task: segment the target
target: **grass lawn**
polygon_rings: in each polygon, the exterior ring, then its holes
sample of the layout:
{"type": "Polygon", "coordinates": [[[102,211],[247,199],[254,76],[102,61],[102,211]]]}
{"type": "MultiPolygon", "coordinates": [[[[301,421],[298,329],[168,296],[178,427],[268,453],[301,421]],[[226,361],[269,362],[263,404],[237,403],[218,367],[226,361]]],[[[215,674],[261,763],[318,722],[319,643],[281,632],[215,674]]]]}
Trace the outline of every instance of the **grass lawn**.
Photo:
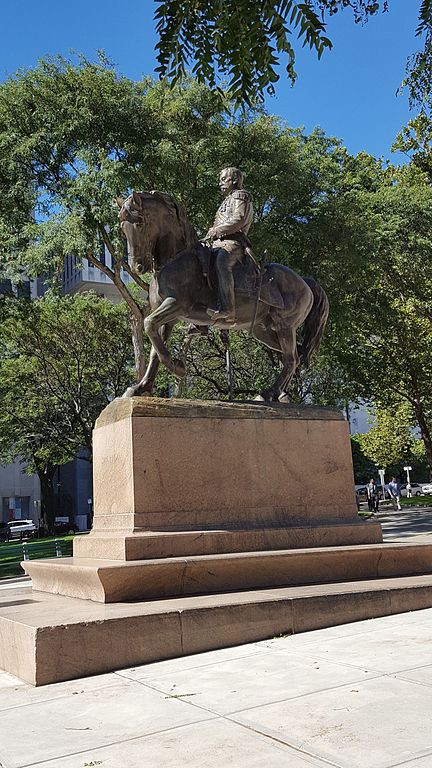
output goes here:
{"type": "MultiPolygon", "coordinates": [[[[419,507],[423,508],[432,507],[432,495],[426,495],[424,496],[420,496],[409,498],[402,497],[400,501],[402,509],[407,508],[415,508],[419,507]]],[[[379,510],[383,512],[393,512],[393,507],[390,500],[386,500],[385,502],[380,501],[379,510]]],[[[357,513],[363,518],[368,518],[372,516],[371,512],[367,508],[363,508],[357,513]]]]}
{"type": "Polygon", "coordinates": [[[20,563],[23,558],[23,552],[22,545],[23,543],[27,546],[30,559],[51,557],[56,556],[55,547],[52,543],[57,540],[61,543],[62,553],[65,556],[72,554],[72,545],[73,535],[68,535],[64,536],[49,536],[38,539],[28,539],[22,542],[18,539],[7,542],[0,542],[0,578],[24,574],[20,563]]]}
{"type": "Polygon", "coordinates": [[[424,496],[417,496],[410,498],[406,498],[402,497],[400,501],[402,507],[408,506],[409,507],[415,506],[428,507],[432,506],[432,495],[426,495],[424,496]]]}

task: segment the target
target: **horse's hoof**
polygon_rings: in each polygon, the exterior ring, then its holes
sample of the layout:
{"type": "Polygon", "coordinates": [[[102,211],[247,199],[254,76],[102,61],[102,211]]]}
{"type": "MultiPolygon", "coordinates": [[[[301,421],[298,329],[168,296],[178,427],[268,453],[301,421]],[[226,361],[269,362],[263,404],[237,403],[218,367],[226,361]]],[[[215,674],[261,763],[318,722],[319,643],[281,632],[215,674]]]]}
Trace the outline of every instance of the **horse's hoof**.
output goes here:
{"type": "Polygon", "coordinates": [[[290,403],[291,401],[289,395],[286,393],[281,393],[278,398],[278,401],[282,403],[290,403]]]}
{"type": "Polygon", "coordinates": [[[151,397],[151,392],[147,390],[143,387],[138,385],[133,385],[126,389],[121,398],[140,397],[151,397]]]}
{"type": "Polygon", "coordinates": [[[273,401],[274,397],[273,393],[270,389],[265,391],[261,392],[256,399],[260,398],[260,401],[269,403],[273,401]]]}
{"type": "Polygon", "coordinates": [[[182,378],[186,376],[186,369],[184,364],[181,360],[177,359],[175,360],[174,361],[174,372],[177,377],[182,378]]]}
{"type": "Polygon", "coordinates": [[[135,386],[129,386],[125,391],[122,396],[122,398],[130,398],[136,396],[137,396],[137,387],[135,386]]]}

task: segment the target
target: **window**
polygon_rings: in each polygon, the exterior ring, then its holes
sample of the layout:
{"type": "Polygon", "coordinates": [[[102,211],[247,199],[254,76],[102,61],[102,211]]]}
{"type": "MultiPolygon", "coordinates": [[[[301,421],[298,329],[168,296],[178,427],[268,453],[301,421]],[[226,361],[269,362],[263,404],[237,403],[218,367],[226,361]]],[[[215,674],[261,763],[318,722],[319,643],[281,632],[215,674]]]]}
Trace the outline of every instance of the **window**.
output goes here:
{"type": "Polygon", "coordinates": [[[13,497],[3,497],[2,504],[2,520],[6,522],[13,520],[25,519],[29,518],[30,504],[30,497],[28,496],[22,497],[17,496],[13,497]]]}
{"type": "Polygon", "coordinates": [[[30,282],[28,281],[22,281],[24,282],[19,282],[17,285],[17,297],[20,298],[30,299],[30,282]]]}

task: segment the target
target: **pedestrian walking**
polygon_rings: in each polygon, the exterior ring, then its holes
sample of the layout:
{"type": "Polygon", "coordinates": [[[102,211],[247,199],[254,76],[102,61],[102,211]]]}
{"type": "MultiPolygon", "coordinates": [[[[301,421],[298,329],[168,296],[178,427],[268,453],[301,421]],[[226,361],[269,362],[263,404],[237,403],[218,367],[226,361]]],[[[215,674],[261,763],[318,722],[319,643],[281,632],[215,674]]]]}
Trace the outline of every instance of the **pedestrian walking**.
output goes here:
{"type": "Polygon", "coordinates": [[[406,486],[407,498],[412,498],[412,487],[410,482],[407,482],[406,486]]]}
{"type": "Polygon", "coordinates": [[[401,493],[400,486],[395,477],[392,477],[391,481],[388,485],[388,491],[393,504],[393,509],[399,511],[401,510],[400,499],[401,493]]]}
{"type": "Polygon", "coordinates": [[[367,498],[369,511],[373,513],[377,513],[379,508],[379,502],[378,491],[377,486],[375,480],[371,478],[366,487],[367,494],[367,498]]]}

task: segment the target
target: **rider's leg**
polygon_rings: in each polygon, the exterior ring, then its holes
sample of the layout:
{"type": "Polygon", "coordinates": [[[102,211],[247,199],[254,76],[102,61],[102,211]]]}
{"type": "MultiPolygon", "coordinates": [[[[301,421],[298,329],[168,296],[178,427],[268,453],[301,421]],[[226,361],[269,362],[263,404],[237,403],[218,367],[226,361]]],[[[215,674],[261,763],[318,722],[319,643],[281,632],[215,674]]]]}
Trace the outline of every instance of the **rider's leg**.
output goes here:
{"type": "Polygon", "coordinates": [[[235,317],[235,305],[234,282],[232,271],[234,266],[241,256],[241,249],[237,249],[233,252],[229,252],[222,248],[217,251],[215,264],[216,268],[218,283],[218,309],[209,308],[208,313],[213,319],[224,319],[230,322],[234,321],[235,317]],[[238,252],[240,250],[240,257],[238,252]]]}

